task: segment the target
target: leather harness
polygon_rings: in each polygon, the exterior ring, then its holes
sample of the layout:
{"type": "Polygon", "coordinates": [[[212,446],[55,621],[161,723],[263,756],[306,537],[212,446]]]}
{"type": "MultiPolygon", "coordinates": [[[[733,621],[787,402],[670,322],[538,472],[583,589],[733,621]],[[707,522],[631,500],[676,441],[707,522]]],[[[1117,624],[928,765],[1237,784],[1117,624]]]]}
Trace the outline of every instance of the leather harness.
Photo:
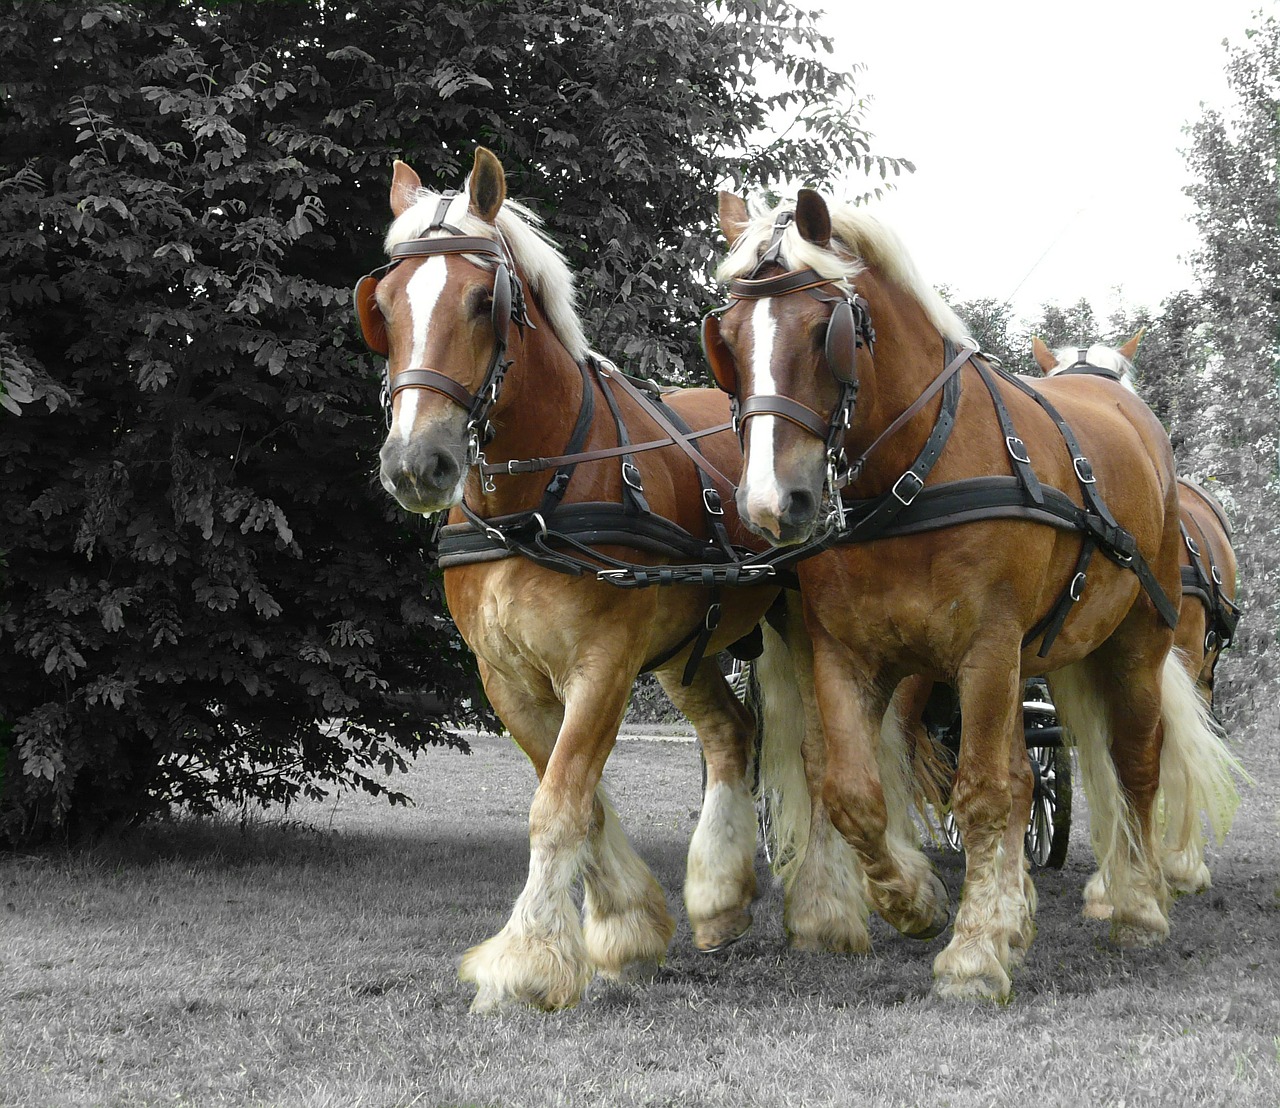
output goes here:
{"type": "MultiPolygon", "coordinates": [[[[829,420],[784,396],[752,397],[738,405],[736,374],[723,381],[724,354],[713,358],[711,342],[718,342],[718,310],[704,320],[704,338],[717,380],[733,399],[733,421],[695,432],[663,400],[659,387],[627,376],[594,354],[578,364],[583,383],[581,408],[562,455],[489,464],[482,451],[494,432],[488,420],[511,362],[505,358],[509,322],[528,327],[523,289],[504,244],[464,234],[442,221],[454,194],[444,195],[429,231],[444,230],[444,237],[415,239],[392,248],[392,263],[361,278],[354,296],[363,336],[375,352],[387,354],[385,325],[374,299],[378,279],[406,258],[448,254],[481,254],[496,261],[493,319],[496,345],[482,387],[475,395],[436,371],[414,367],[384,383],[384,404],[403,388],[424,388],[444,394],[468,411],[469,458],[491,492],[494,477],[554,470],[538,509],[484,519],[461,501],[464,523],[438,526],[436,555],[441,569],[520,556],[549,569],[575,576],[593,572],[598,579],[623,588],[681,584],[709,587],[713,594],[704,620],[672,648],[646,663],[647,672],[692,645],[683,683],[689,684],[720,619],[720,588],[780,581],[800,561],[836,545],[918,533],[996,517],[1030,519],[1082,533],[1083,543],[1072,579],[1050,610],[1024,637],[1024,647],[1042,635],[1040,655],[1045,656],[1083,591],[1088,563],[1096,550],[1135,573],[1163,618],[1174,627],[1178,614],[1139,553],[1133,536],[1118,524],[1097,492],[1093,473],[1068,424],[1046,398],[984,356],[944,339],[944,371],[854,462],[845,458],[843,440],[857,397],[856,349],[873,349],[874,333],[864,299],[824,289],[834,283],[809,269],[732,282],[732,300],[804,293],[833,306],[824,348],[841,391],[829,420]],[[756,553],[733,544],[723,524],[723,497],[733,495],[733,486],[704,456],[696,440],[732,427],[741,435],[744,420],[762,412],[788,418],[825,441],[831,514],[815,536],[803,544],[756,553]],[[1009,453],[1013,476],[972,478],[926,487],[927,478],[952,434],[964,366],[972,363],[991,396],[1009,453]],[[685,452],[697,471],[709,539],[699,538],[649,509],[636,454],[671,445],[685,452]],[[1084,506],[1038,481],[997,386],[999,380],[1033,398],[1055,423],[1070,451],[1084,506]],[[870,455],[940,391],[943,399],[933,429],[911,466],[881,495],[865,500],[845,501],[841,490],[857,478],[870,455]],[[621,458],[623,503],[561,503],[578,463],[621,458]],[[633,444],[613,390],[618,389],[639,405],[665,436],[633,444]],[[590,451],[581,449],[593,422],[597,390],[610,410],[619,445],[590,451]],[[665,564],[637,564],[603,554],[598,546],[620,546],[675,560],[665,564]]],[[[758,629],[728,649],[741,658],[757,657],[762,646],[758,629]]],[[[772,246],[779,244],[787,222],[779,221],[772,246]]],[[[776,248],[756,266],[781,259],[776,248]]],[[[1110,373],[1093,366],[1072,371],[1110,373]]]]}
{"type": "MultiPolygon", "coordinates": [[[[1192,520],[1199,540],[1191,535],[1184,520],[1180,520],[1180,530],[1192,564],[1180,566],[1183,596],[1192,596],[1202,604],[1206,611],[1206,630],[1204,649],[1206,653],[1216,648],[1224,649],[1232,642],[1241,612],[1240,608],[1224,593],[1221,573],[1213,557],[1211,547],[1200,527],[1192,520]]],[[[1204,496],[1229,537],[1230,525],[1211,495],[1194,483],[1180,477],[1178,482],[1204,496]]]]}

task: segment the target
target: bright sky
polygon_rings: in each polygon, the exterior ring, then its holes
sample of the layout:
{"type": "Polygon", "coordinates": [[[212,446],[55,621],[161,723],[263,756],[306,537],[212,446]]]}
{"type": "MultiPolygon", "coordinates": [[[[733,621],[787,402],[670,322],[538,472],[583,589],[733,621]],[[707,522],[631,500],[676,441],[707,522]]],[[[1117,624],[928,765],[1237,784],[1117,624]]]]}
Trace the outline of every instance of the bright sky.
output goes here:
{"type": "Polygon", "coordinates": [[[1046,299],[1066,304],[1086,295],[1104,319],[1121,290],[1124,303],[1157,306],[1163,296],[1193,283],[1183,259],[1197,244],[1183,189],[1190,179],[1179,151],[1189,145],[1182,126],[1199,118],[1202,101],[1223,108],[1228,100],[1222,39],[1242,43],[1253,12],[1275,0],[1059,0],[885,0],[877,5],[841,0],[807,0],[836,44],[836,64],[863,62],[858,87],[873,98],[866,124],[873,133],[873,152],[907,157],[917,167],[876,210],[897,229],[929,282],[951,286],[957,296],[1011,298],[1018,313],[1030,318],[1046,299]]]}

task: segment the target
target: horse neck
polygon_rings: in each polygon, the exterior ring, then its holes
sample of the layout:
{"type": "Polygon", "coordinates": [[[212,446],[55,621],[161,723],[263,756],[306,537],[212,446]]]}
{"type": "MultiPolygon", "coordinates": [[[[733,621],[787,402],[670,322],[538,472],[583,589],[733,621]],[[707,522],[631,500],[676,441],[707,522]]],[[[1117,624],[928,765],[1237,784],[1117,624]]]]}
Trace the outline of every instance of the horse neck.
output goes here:
{"type": "MultiPolygon", "coordinates": [[[[868,269],[857,277],[857,290],[866,301],[876,336],[873,359],[859,358],[860,389],[854,414],[845,444],[849,458],[857,458],[923,393],[943,369],[943,338],[915,297],[868,269]]],[[[855,490],[880,491],[884,477],[894,478],[909,466],[931,432],[942,402],[939,396],[930,399],[925,408],[878,446],[855,490]]]]}
{"type": "MultiPolygon", "coordinates": [[[[510,361],[498,402],[489,417],[496,433],[485,449],[486,460],[491,463],[560,455],[565,450],[582,403],[583,378],[577,363],[560,341],[531,295],[527,300],[527,313],[533,326],[521,329],[512,323],[507,354],[510,361]]],[[[478,474],[473,471],[467,481],[466,502],[485,516],[507,514],[538,506],[551,472],[494,478],[495,490],[486,494],[478,474]]]]}

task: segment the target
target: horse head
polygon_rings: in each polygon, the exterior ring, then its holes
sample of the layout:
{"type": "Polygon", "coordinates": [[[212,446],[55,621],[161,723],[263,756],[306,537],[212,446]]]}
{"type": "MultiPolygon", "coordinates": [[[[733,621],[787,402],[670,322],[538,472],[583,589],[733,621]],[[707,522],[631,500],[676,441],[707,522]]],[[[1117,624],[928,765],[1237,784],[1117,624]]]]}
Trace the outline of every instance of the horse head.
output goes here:
{"type": "Polygon", "coordinates": [[[794,206],[752,220],[741,197],[720,192],[719,223],[732,251],[720,273],[733,278],[728,306],[708,316],[704,324],[704,345],[717,384],[734,397],[744,453],[744,475],[737,494],[739,513],[749,528],[776,545],[794,544],[810,537],[819,521],[828,471],[840,451],[858,389],[859,346],[869,346],[870,330],[861,301],[852,294],[849,283],[859,267],[833,240],[831,219],[825,201],[814,191],[803,189],[794,206]]]}
{"type": "Polygon", "coordinates": [[[362,332],[370,348],[387,357],[386,400],[389,405],[388,433],[380,454],[380,481],[407,511],[431,514],[459,503],[468,473],[481,454],[507,365],[507,344],[514,338],[511,322],[523,323],[523,291],[497,223],[506,195],[505,174],[496,156],[478,147],[465,191],[436,194],[423,190],[419,176],[405,162],[395,161],[389,204],[396,219],[387,237],[391,264],[362,278],[356,289],[356,305],[362,332]]]}

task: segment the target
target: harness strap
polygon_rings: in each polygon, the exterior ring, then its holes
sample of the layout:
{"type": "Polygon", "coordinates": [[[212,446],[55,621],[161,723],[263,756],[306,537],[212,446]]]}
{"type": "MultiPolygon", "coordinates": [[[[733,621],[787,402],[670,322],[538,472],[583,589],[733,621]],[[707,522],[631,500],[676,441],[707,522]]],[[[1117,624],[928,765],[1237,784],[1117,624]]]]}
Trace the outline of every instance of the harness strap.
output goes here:
{"type": "MultiPolygon", "coordinates": [[[[578,368],[582,378],[582,398],[577,419],[566,448],[566,454],[549,462],[559,467],[546,487],[540,509],[544,516],[550,513],[561,501],[567,489],[577,464],[582,459],[576,456],[585,442],[594,418],[595,400],[592,378],[585,363],[579,360],[578,368]]],[[[481,465],[482,473],[495,467],[481,465]]]]}
{"type": "Polygon", "coordinates": [[[869,510],[853,522],[839,538],[840,543],[867,541],[884,535],[898,516],[911,504],[924,488],[928,476],[949,439],[955,423],[955,415],[961,391],[961,376],[954,372],[945,381],[941,408],[931,433],[910,467],[900,475],[887,492],[869,503],[869,510]]]}
{"type": "MultiPolygon", "coordinates": [[[[884,441],[890,437],[922,410],[929,401],[944,387],[951,376],[956,373],[978,352],[977,347],[961,347],[942,372],[907,409],[903,411],[849,467],[849,473],[842,485],[854,482],[868,460],[884,441]]],[[[954,345],[949,346],[950,340],[944,338],[944,356],[954,345]]]]}
{"type": "MultiPolygon", "coordinates": [[[[629,504],[634,511],[646,515],[651,514],[651,510],[644,496],[642,475],[630,451],[622,455],[621,467],[623,503],[629,504]]],[[[610,377],[593,357],[591,364],[613,418],[620,446],[630,446],[630,437],[616,400],[609,385],[610,377]]]]}
{"type": "Polygon", "coordinates": [[[1023,441],[1017,434],[1006,405],[989,368],[981,360],[973,362],[991,397],[1014,472],[1030,499],[1037,504],[1044,503],[1044,495],[1041,484],[1032,467],[1027,449],[1023,441]]]}
{"type": "Polygon", "coordinates": [[[726,490],[732,490],[737,486],[711,464],[699,450],[692,446],[661,410],[656,405],[646,402],[643,393],[630,380],[626,375],[615,369],[603,368],[599,371],[602,377],[607,377],[619,385],[622,391],[637,401],[648,416],[665,432],[672,438],[674,444],[686,454],[698,468],[714,479],[722,483],[726,490]]]}
{"type": "Polygon", "coordinates": [[[1026,633],[1022,641],[1023,648],[1029,646],[1038,636],[1044,635],[1037,655],[1042,658],[1047,657],[1068,616],[1076,603],[1081,599],[1087,579],[1086,571],[1096,547],[1092,541],[1084,540],[1070,582],[1046,615],[1026,633]]]}
{"type": "MultiPolygon", "coordinates": [[[[665,437],[628,445],[603,448],[590,451],[572,451],[563,455],[516,460],[503,463],[487,463],[481,468],[484,475],[516,475],[537,472],[568,463],[581,463],[609,459],[627,453],[637,454],[674,445],[676,441],[669,437],[665,437]]],[[[699,430],[691,430],[683,436],[691,441],[722,432],[732,430],[732,422],[726,422],[699,430]]]]}

